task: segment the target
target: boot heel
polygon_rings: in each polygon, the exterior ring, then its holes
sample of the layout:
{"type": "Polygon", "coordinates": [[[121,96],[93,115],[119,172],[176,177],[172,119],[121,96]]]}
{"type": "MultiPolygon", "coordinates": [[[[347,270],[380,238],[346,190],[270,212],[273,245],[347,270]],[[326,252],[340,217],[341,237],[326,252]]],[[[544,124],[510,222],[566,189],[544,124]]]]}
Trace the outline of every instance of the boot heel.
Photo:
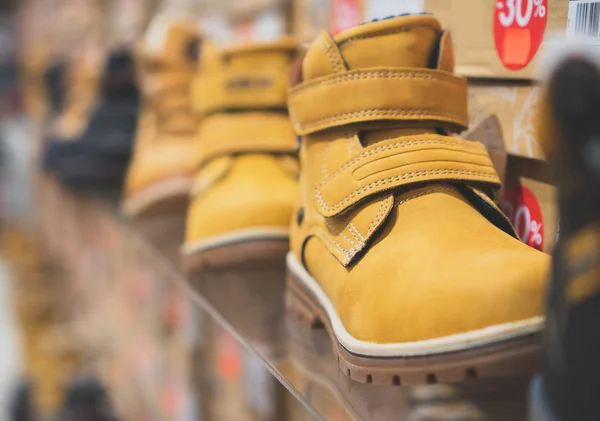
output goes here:
{"type": "Polygon", "coordinates": [[[287,285],[285,297],[286,307],[287,311],[294,315],[297,319],[313,328],[319,328],[324,326],[319,316],[317,307],[313,300],[302,290],[302,287],[292,274],[288,272],[286,281],[287,285]]]}

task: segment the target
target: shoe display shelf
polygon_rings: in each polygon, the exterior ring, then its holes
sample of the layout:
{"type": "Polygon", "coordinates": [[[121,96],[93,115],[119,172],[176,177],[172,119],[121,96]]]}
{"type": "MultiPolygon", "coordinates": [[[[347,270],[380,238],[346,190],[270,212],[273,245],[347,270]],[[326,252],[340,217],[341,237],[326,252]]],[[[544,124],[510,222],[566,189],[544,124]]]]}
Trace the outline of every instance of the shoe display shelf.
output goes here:
{"type": "Polygon", "coordinates": [[[257,420],[279,420],[286,407],[297,405],[294,400],[286,401],[288,394],[258,357],[235,337],[236,333],[215,314],[208,313],[201,297],[191,298],[186,283],[177,270],[178,245],[181,240],[183,218],[179,215],[148,219],[132,224],[123,221],[116,211],[116,194],[109,192],[99,196],[70,193],[52,178],[41,178],[37,187],[38,222],[41,236],[49,254],[63,266],[68,280],[67,306],[71,307],[73,329],[84,346],[93,366],[107,386],[118,414],[128,420],[222,419],[257,420]],[[150,241],[162,244],[160,249],[150,245],[150,241]]]}
{"type": "Polygon", "coordinates": [[[323,329],[314,329],[285,311],[285,266],[278,267],[208,270],[196,279],[186,279],[179,269],[179,254],[184,218],[182,214],[155,216],[133,222],[119,216],[116,194],[90,195],[69,192],[52,178],[42,178],[37,189],[38,219],[42,238],[49,252],[64,265],[72,292],[69,299],[77,317],[78,331],[110,391],[118,412],[128,419],[183,419],[298,420],[315,418],[329,420],[525,420],[527,378],[473,380],[455,385],[435,384],[412,387],[365,384],[354,381],[339,370],[328,335],[323,329]]]}

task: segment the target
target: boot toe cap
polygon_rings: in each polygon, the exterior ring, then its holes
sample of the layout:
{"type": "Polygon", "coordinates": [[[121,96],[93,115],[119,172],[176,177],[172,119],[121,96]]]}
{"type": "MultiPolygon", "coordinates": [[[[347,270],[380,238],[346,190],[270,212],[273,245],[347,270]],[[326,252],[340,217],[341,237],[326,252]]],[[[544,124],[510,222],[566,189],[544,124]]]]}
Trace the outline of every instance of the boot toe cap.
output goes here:
{"type": "MultiPolygon", "coordinates": [[[[193,200],[188,212],[186,234],[186,245],[192,245],[219,236],[251,231],[270,230],[288,231],[293,207],[297,193],[296,181],[284,173],[277,165],[273,165],[273,160],[269,158],[264,160],[264,167],[252,165],[248,168],[241,167],[236,163],[226,176],[193,200]]],[[[254,160],[250,158],[250,163],[254,164],[254,160]]]]}
{"type": "Polygon", "coordinates": [[[523,253],[507,253],[490,261],[483,255],[476,261],[463,265],[457,262],[455,267],[448,267],[435,273],[425,270],[415,273],[405,268],[393,272],[385,288],[363,294],[361,299],[354,303],[352,315],[348,320],[349,328],[357,339],[379,343],[397,343],[429,340],[466,334],[476,337],[477,333],[495,329],[504,332],[512,330],[517,334],[521,326],[540,325],[543,312],[547,277],[550,260],[548,256],[532,250],[524,260],[523,253]]]}

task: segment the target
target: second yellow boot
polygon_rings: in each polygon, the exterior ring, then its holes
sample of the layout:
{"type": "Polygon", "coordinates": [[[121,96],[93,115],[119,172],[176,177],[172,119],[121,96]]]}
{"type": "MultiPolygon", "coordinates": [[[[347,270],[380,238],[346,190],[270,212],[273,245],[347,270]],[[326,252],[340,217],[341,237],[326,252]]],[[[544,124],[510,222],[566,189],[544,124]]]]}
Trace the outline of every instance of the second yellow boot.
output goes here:
{"type": "Polygon", "coordinates": [[[199,75],[194,87],[194,96],[197,101],[197,108],[203,118],[197,139],[199,168],[192,188],[192,201],[188,211],[185,243],[183,247],[184,263],[189,270],[207,266],[220,266],[240,262],[271,260],[283,262],[288,246],[289,223],[298,192],[296,179],[298,171],[296,153],[296,138],[288,118],[286,104],[289,66],[297,55],[297,46],[293,41],[285,39],[278,42],[240,47],[222,51],[204,51],[199,75]]]}
{"type": "Polygon", "coordinates": [[[198,52],[201,46],[201,37],[198,25],[194,19],[184,16],[158,15],[151,23],[145,37],[138,50],[138,76],[142,85],[143,102],[138,123],[133,156],[127,174],[123,209],[126,214],[132,216],[185,208],[196,165],[194,154],[194,138],[197,128],[197,119],[191,109],[190,88],[197,65],[198,52]]]}

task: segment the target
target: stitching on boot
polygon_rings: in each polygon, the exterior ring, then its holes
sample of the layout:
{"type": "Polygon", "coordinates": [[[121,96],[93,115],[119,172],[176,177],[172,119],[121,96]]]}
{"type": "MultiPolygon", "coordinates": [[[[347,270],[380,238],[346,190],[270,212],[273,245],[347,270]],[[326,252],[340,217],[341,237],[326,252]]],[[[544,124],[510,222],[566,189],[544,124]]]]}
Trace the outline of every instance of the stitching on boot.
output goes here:
{"type": "Polygon", "coordinates": [[[392,29],[379,31],[379,32],[357,36],[350,38],[341,42],[340,45],[351,43],[357,40],[364,39],[372,38],[382,36],[391,35],[396,33],[407,32],[413,29],[421,27],[422,28],[431,28],[437,31],[439,28],[433,25],[425,24],[412,24],[392,29]]]}
{"type": "Polygon", "coordinates": [[[346,137],[348,142],[348,149],[351,156],[354,154],[354,147],[353,143],[354,137],[358,135],[358,131],[354,130],[348,130],[345,134],[346,137]]]}
{"type": "Polygon", "coordinates": [[[411,195],[394,204],[396,207],[411,200],[425,195],[431,193],[435,192],[448,191],[457,191],[453,187],[445,186],[444,187],[440,186],[435,186],[437,187],[432,187],[428,188],[425,190],[418,193],[414,193],[411,195]]]}
{"type": "Polygon", "coordinates": [[[365,239],[352,222],[348,219],[346,220],[349,230],[353,236],[359,243],[364,244],[365,240],[365,239]]]}
{"type": "Polygon", "coordinates": [[[351,122],[354,118],[377,117],[430,117],[434,118],[439,116],[458,121],[462,121],[462,116],[450,112],[434,111],[426,109],[372,109],[343,113],[338,114],[330,117],[326,117],[305,123],[299,123],[299,127],[304,131],[316,129],[319,130],[323,126],[343,124],[351,122]]]}
{"type": "Polygon", "coordinates": [[[335,212],[341,208],[347,203],[363,193],[383,185],[389,184],[396,181],[432,175],[468,175],[480,177],[492,181],[498,179],[497,175],[474,171],[462,170],[443,169],[439,170],[434,170],[420,171],[403,174],[404,175],[390,177],[370,183],[354,191],[342,200],[331,206],[324,201],[318,187],[315,190],[318,202],[327,212],[335,212]]]}
{"type": "MultiPolygon", "coordinates": [[[[355,129],[356,130],[348,130],[347,134],[345,135],[348,137],[349,147],[351,155],[352,156],[353,155],[355,151],[355,147],[354,142],[356,139],[357,146],[360,145],[360,141],[358,134],[359,134],[359,131],[355,129]]],[[[360,152],[363,148],[360,146],[358,148],[358,152],[360,152]]]]}
{"type": "Polygon", "coordinates": [[[330,62],[330,64],[335,72],[340,72],[345,70],[345,69],[339,58],[331,45],[322,37],[317,40],[319,45],[323,50],[327,56],[330,62]]]}
{"type": "Polygon", "coordinates": [[[334,244],[337,249],[341,251],[344,255],[348,256],[349,252],[340,244],[335,240],[335,238],[325,231],[321,229],[322,230],[315,230],[314,234],[316,235],[319,232],[323,232],[323,236],[325,237],[325,241],[328,241],[334,244]]]}
{"type": "Polygon", "coordinates": [[[465,86],[466,82],[462,79],[456,76],[443,74],[439,74],[416,70],[377,70],[373,71],[366,71],[347,74],[336,75],[328,77],[323,80],[311,81],[306,82],[296,87],[292,88],[291,94],[296,95],[310,88],[314,88],[351,81],[364,80],[403,80],[407,79],[428,80],[439,80],[444,83],[455,85],[460,87],[465,86]]]}
{"type": "Polygon", "coordinates": [[[473,153],[482,156],[489,156],[486,151],[484,146],[478,142],[465,141],[460,139],[428,139],[416,140],[402,141],[368,150],[362,153],[345,164],[337,170],[316,187],[320,188],[348,168],[365,158],[377,153],[393,149],[400,149],[407,148],[412,146],[428,144],[439,144],[445,146],[459,146],[468,149],[473,149],[473,153]]]}
{"type": "Polygon", "coordinates": [[[325,219],[325,224],[332,232],[335,236],[339,236],[345,239],[346,240],[355,247],[360,245],[348,237],[341,231],[337,230],[326,220],[325,219]]]}
{"type": "Polygon", "coordinates": [[[353,151],[352,138],[348,138],[347,140],[348,140],[347,144],[350,155],[354,154],[353,153],[353,151]]]}
{"type": "Polygon", "coordinates": [[[389,198],[385,198],[387,199],[383,199],[380,203],[380,206],[377,213],[372,221],[368,227],[367,236],[370,236],[375,229],[376,227],[383,218],[386,212],[386,205],[389,200],[389,198]]]}

